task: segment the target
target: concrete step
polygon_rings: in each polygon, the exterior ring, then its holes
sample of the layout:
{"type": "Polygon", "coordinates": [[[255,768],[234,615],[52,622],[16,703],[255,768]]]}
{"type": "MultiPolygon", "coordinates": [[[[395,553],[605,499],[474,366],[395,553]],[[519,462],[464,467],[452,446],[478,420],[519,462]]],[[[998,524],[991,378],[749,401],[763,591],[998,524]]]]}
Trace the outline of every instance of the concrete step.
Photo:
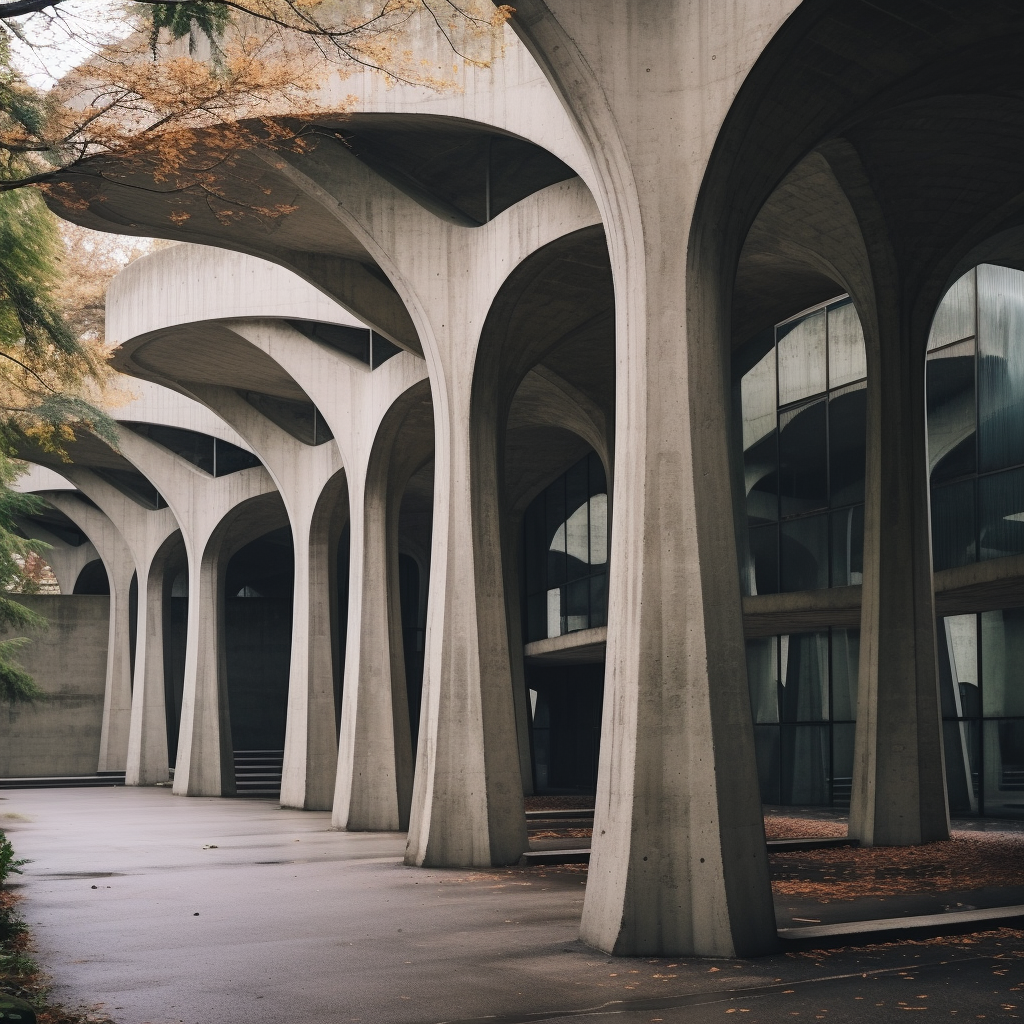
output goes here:
{"type": "Polygon", "coordinates": [[[242,797],[279,797],[282,779],[283,765],[283,750],[235,750],[234,757],[236,795],[242,797]]]}
{"type": "Polygon", "coordinates": [[[557,850],[529,851],[525,852],[519,862],[521,866],[530,866],[589,863],[591,853],[589,849],[578,849],[574,850],[557,850]]]}
{"type": "Polygon", "coordinates": [[[547,822],[557,820],[591,820],[594,816],[594,808],[589,809],[561,810],[542,810],[526,811],[527,822],[547,822]]]}
{"type": "Polygon", "coordinates": [[[791,851],[796,852],[835,848],[851,848],[859,846],[859,840],[843,837],[819,837],[817,838],[791,838],[771,840],[767,841],[769,852],[784,852],[791,851]]]}
{"type": "Polygon", "coordinates": [[[19,789],[70,788],[89,788],[115,786],[124,786],[125,772],[105,772],[88,775],[59,777],[33,777],[0,779],[0,790],[19,789]]]}
{"type": "Polygon", "coordinates": [[[975,910],[955,911],[933,914],[777,929],[785,949],[814,949],[855,945],[865,945],[911,939],[922,939],[984,931],[1004,927],[1020,927],[1024,922],[1024,904],[975,910]]]}

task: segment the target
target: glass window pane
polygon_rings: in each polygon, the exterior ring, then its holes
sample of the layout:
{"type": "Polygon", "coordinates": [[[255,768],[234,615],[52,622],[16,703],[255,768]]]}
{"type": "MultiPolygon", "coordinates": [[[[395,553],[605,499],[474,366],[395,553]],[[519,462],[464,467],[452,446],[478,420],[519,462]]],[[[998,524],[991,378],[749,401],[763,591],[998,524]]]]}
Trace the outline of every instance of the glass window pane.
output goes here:
{"type": "Polygon", "coordinates": [[[780,414],[779,458],[779,480],[782,516],[794,515],[828,506],[828,493],[826,400],[821,400],[791,411],[780,414]]]}
{"type": "Polygon", "coordinates": [[[571,632],[589,628],[590,623],[589,616],[589,580],[583,579],[569,584],[565,589],[566,608],[565,613],[566,618],[564,632],[571,632]]]}
{"type": "Polygon", "coordinates": [[[929,355],[926,365],[929,468],[932,482],[938,483],[975,472],[976,466],[976,451],[975,341],[967,340],[929,355]]]}
{"type": "Polygon", "coordinates": [[[545,491],[545,520],[546,536],[550,539],[548,543],[549,551],[547,558],[546,585],[550,588],[564,583],[566,578],[565,541],[565,529],[564,525],[566,517],[565,498],[565,481],[563,476],[554,481],[545,491]]]}
{"type": "Polygon", "coordinates": [[[769,637],[746,640],[746,659],[752,715],[754,723],[772,723],[779,721],[778,706],[779,693],[778,670],[778,637],[769,637]]]}
{"type": "Polygon", "coordinates": [[[527,600],[527,643],[547,638],[549,636],[548,625],[547,598],[546,594],[542,592],[530,596],[527,600]]]}
{"type": "Polygon", "coordinates": [[[778,555],[778,527],[774,525],[750,529],[748,533],[751,565],[748,569],[746,582],[750,595],[775,593],[779,592],[778,555]]]}
{"type": "Polygon", "coordinates": [[[814,725],[781,725],[780,776],[781,801],[784,805],[797,806],[828,806],[830,794],[830,730],[828,726],[814,725]]]}
{"type": "Polygon", "coordinates": [[[970,564],[976,560],[975,545],[974,480],[933,489],[931,495],[933,563],[935,571],[970,564]]]}
{"type": "Polygon", "coordinates": [[[774,346],[757,364],[741,378],[741,392],[743,446],[744,452],[775,429],[777,404],[775,351],[774,346]]]}
{"type": "Polygon", "coordinates": [[[1024,463],[1024,272],[982,264],[977,268],[979,299],[979,450],[981,471],[987,471],[1024,463]]]}
{"type": "Polygon", "coordinates": [[[590,495],[608,492],[605,472],[603,464],[596,452],[592,452],[588,457],[589,491],[590,495]]]}
{"type": "Polygon", "coordinates": [[[777,329],[779,406],[782,406],[826,391],[826,315],[823,309],[804,317],[784,324],[777,329]]]}
{"type": "Polygon", "coordinates": [[[594,495],[589,501],[590,509],[589,517],[590,529],[589,537],[590,565],[599,566],[607,563],[608,555],[608,509],[607,494],[600,493],[594,495]]]}
{"type": "Polygon", "coordinates": [[[852,787],[852,776],[855,742],[855,724],[837,724],[832,727],[832,746],[833,750],[832,771],[832,806],[845,808],[850,806],[852,787]]]}
{"type": "Polygon", "coordinates": [[[780,658],[782,687],[780,692],[781,720],[787,722],[827,721],[829,717],[829,675],[828,632],[787,635],[780,638],[780,658]]]}
{"type": "Polygon", "coordinates": [[[778,726],[754,726],[755,753],[762,804],[777,805],[781,803],[780,779],[780,731],[778,726]]]}
{"type": "Polygon", "coordinates": [[[607,625],[607,576],[604,572],[591,577],[589,581],[590,591],[590,624],[592,628],[607,625]]]}
{"type": "Polygon", "coordinates": [[[525,585],[527,594],[534,594],[546,588],[546,571],[547,541],[544,528],[544,497],[542,495],[531,504],[524,515],[523,536],[523,543],[525,567],[525,585]]]}
{"type": "MultiPolygon", "coordinates": [[[[943,620],[939,646],[945,645],[944,655],[949,676],[948,694],[943,694],[943,714],[958,718],[976,717],[980,715],[980,704],[978,662],[977,616],[972,614],[947,617],[943,620]]],[[[940,667],[940,682],[945,673],[940,667]]]]}
{"type": "Polygon", "coordinates": [[[590,531],[589,526],[589,502],[585,501],[571,513],[565,524],[566,570],[568,580],[576,579],[589,574],[590,531]]]}
{"type": "Polygon", "coordinates": [[[986,815],[1007,817],[1024,817],[1024,720],[985,721],[983,727],[984,801],[984,811],[986,815]]]}
{"type": "Polygon", "coordinates": [[[835,388],[866,377],[867,371],[865,342],[861,323],[852,299],[828,308],[829,388],[835,388]]]}
{"type": "Polygon", "coordinates": [[[957,721],[947,720],[942,723],[944,754],[948,800],[950,814],[958,816],[969,816],[978,814],[980,748],[981,723],[977,721],[957,721]]]}
{"type": "Polygon", "coordinates": [[[972,270],[955,282],[939,304],[934,317],[928,343],[929,350],[975,335],[975,271],[972,270]]]}
{"type": "Polygon", "coordinates": [[[778,519],[778,466],[777,435],[775,429],[744,453],[744,473],[748,522],[751,526],[778,519]]]}
{"type": "Polygon", "coordinates": [[[866,453],[866,406],[867,388],[863,384],[829,396],[829,461],[831,505],[835,507],[864,501],[866,453]]]}
{"type": "Polygon", "coordinates": [[[981,560],[1005,556],[1024,552],[1024,469],[1018,469],[979,479],[979,552],[981,560]]]}
{"type": "Polygon", "coordinates": [[[834,721],[856,721],[859,663],[860,629],[832,628],[831,662],[832,666],[832,717],[834,721]]]}
{"type": "Polygon", "coordinates": [[[981,620],[984,715],[994,717],[1024,717],[1024,609],[1005,609],[982,613],[981,620]]]}
{"type": "Polygon", "coordinates": [[[859,505],[852,508],[832,513],[831,518],[831,586],[836,587],[863,584],[863,555],[864,505],[859,505]]]}
{"type": "Polygon", "coordinates": [[[828,514],[784,522],[780,528],[780,571],[782,592],[823,589],[828,587],[828,514]]]}
{"type": "Polygon", "coordinates": [[[555,588],[547,591],[547,638],[553,638],[563,634],[561,588],[555,588]]]}

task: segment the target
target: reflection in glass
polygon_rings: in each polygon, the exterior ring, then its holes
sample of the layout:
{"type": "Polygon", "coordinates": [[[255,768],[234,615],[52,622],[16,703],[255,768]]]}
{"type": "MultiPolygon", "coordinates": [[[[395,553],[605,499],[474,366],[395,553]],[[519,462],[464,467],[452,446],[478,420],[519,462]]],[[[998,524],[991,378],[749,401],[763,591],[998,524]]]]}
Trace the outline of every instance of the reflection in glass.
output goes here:
{"type": "Polygon", "coordinates": [[[836,587],[863,584],[863,557],[864,505],[857,505],[831,514],[831,586],[836,587]]]}
{"type": "Polygon", "coordinates": [[[849,807],[851,798],[856,726],[852,723],[833,724],[832,731],[832,806],[849,807]]]}
{"type": "Polygon", "coordinates": [[[1016,469],[986,477],[979,478],[979,541],[981,560],[1024,553],[1024,469],[1016,469]]]}
{"type": "Polygon", "coordinates": [[[979,326],[979,444],[980,470],[987,471],[1024,463],[1024,274],[1007,268],[984,265],[977,267],[979,326]]]}
{"type": "Polygon", "coordinates": [[[779,589],[778,540],[778,527],[774,525],[752,528],[749,532],[749,547],[753,580],[747,579],[747,590],[751,595],[777,593],[779,589]]]}
{"type": "Polygon", "coordinates": [[[984,809],[987,815],[1021,817],[1024,810],[1024,719],[1004,719],[1000,720],[988,720],[983,723],[984,809]]]}
{"type": "Polygon", "coordinates": [[[595,453],[591,453],[548,486],[528,507],[523,518],[522,536],[525,591],[523,622],[527,642],[607,624],[608,504],[604,469],[595,453]]]}
{"type": "Polygon", "coordinates": [[[968,816],[979,814],[979,803],[980,723],[976,721],[958,721],[944,720],[943,724],[943,740],[949,810],[952,815],[968,816]]]}
{"type": "Polygon", "coordinates": [[[929,467],[932,483],[936,484],[974,472],[976,468],[975,446],[976,440],[975,340],[969,339],[930,353],[926,364],[929,467]]]}
{"type": "Polygon", "coordinates": [[[1024,717],[1024,609],[1004,609],[982,613],[981,619],[984,715],[994,717],[1024,717]]]}
{"type": "Polygon", "coordinates": [[[780,728],[776,726],[754,726],[755,753],[762,804],[777,805],[782,803],[780,780],[780,728]]]}
{"type": "Polygon", "coordinates": [[[928,348],[933,349],[976,335],[975,316],[975,271],[971,270],[957,281],[948,291],[936,310],[929,337],[928,348]]]}
{"type": "Polygon", "coordinates": [[[780,414],[779,455],[779,481],[781,496],[781,515],[786,516],[828,507],[827,428],[827,402],[820,400],[780,414]]]}
{"type": "Polygon", "coordinates": [[[852,299],[828,308],[828,334],[829,388],[836,388],[867,377],[866,351],[862,326],[852,299]]]}
{"type": "Polygon", "coordinates": [[[775,430],[777,401],[776,390],[776,359],[773,347],[761,359],[741,380],[741,390],[743,449],[747,450],[775,430]]]}
{"type": "Polygon", "coordinates": [[[778,722],[779,683],[778,676],[778,652],[779,638],[775,636],[748,640],[746,646],[747,671],[753,721],[757,724],[778,722]]]}
{"type": "Polygon", "coordinates": [[[832,716],[835,721],[852,721],[856,720],[859,664],[859,652],[860,630],[835,628],[831,631],[832,647],[831,661],[832,675],[832,716]]]}
{"type": "Polygon", "coordinates": [[[933,489],[931,495],[933,566],[935,571],[961,566],[975,561],[976,544],[975,540],[974,479],[933,489]]]}
{"type": "Polygon", "coordinates": [[[829,677],[828,632],[819,632],[780,637],[781,720],[787,722],[817,722],[829,719],[829,677]]]}
{"type": "Polygon", "coordinates": [[[779,406],[784,406],[795,401],[825,392],[827,387],[826,372],[826,315],[823,309],[780,326],[777,330],[779,406]]]}
{"type": "Polygon", "coordinates": [[[829,441],[830,503],[834,507],[863,502],[865,494],[866,441],[866,411],[867,389],[865,384],[859,384],[831,394],[829,400],[829,441]]]}
{"type": "Polygon", "coordinates": [[[781,592],[787,592],[828,588],[828,514],[786,521],[780,525],[781,592]]]}
{"type": "Polygon", "coordinates": [[[780,735],[780,794],[782,803],[790,806],[811,805],[828,805],[830,796],[830,730],[828,726],[814,725],[784,725],[779,727],[780,735]]]}

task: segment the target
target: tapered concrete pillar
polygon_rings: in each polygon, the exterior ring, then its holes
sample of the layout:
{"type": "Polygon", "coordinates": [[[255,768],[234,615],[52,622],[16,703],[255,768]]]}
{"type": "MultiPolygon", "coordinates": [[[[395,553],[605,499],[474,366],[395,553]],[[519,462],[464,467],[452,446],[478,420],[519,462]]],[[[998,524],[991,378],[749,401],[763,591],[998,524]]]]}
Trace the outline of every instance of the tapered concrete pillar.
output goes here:
{"type": "Polygon", "coordinates": [[[131,553],[137,582],[137,616],[130,718],[125,766],[127,785],[151,785],[167,781],[169,775],[164,688],[163,639],[163,598],[165,559],[160,553],[173,550],[172,538],[178,535],[177,521],[169,508],[154,510],[144,508],[89,470],[70,464],[62,471],[112,522],[131,553]]]}
{"type": "Polygon", "coordinates": [[[164,643],[174,574],[172,570],[184,556],[184,544],[176,530],[161,546],[149,562],[144,593],[141,587],[138,621],[138,637],[126,777],[126,786],[144,786],[167,782],[169,776],[169,766],[164,643]]]}
{"type": "Polygon", "coordinates": [[[235,791],[224,643],[224,578],[230,557],[248,542],[287,521],[271,478],[263,466],[214,478],[163,447],[122,427],[118,438],[121,454],[143,469],[168,504],[180,528],[189,564],[189,599],[186,632],[185,674],[173,792],[185,796],[231,796],[235,791]]]}
{"type": "Polygon", "coordinates": [[[351,522],[349,616],[345,677],[343,686],[339,762],[332,820],[335,827],[351,830],[405,830],[408,826],[412,779],[410,723],[401,646],[395,643],[392,596],[398,583],[389,554],[389,506],[385,473],[384,480],[353,480],[352,506],[362,514],[353,514],[351,522]]]}
{"type": "MultiPolygon", "coordinates": [[[[340,449],[333,439],[318,445],[303,444],[266,418],[231,389],[193,383],[190,390],[198,400],[217,413],[247,441],[266,466],[282,497],[292,530],[295,573],[294,579],[288,699],[281,795],[282,806],[311,810],[329,810],[332,806],[337,759],[335,691],[331,586],[335,575],[332,564],[336,556],[338,539],[347,516],[346,480],[340,449]]],[[[285,325],[278,328],[294,333],[285,325]]]]}
{"type": "Polygon", "coordinates": [[[857,716],[849,833],[864,845],[913,845],[949,838],[949,822],[942,743],[942,720],[938,678],[931,543],[925,376],[925,354],[932,313],[942,292],[929,299],[908,284],[908,259],[897,256],[883,210],[853,147],[841,139],[823,148],[824,159],[852,209],[861,238],[847,249],[862,249],[864,270],[850,275],[865,335],[868,363],[867,442],[863,578],[857,716]]]}
{"type": "Polygon", "coordinates": [[[126,770],[132,705],[132,658],[130,624],[131,607],[130,596],[131,583],[136,571],[134,558],[124,539],[113,523],[103,512],[84,501],[73,492],[51,492],[46,495],[47,500],[71,519],[85,532],[99,553],[107,573],[110,592],[110,610],[106,674],[98,772],[126,770]]]}
{"type": "Polygon", "coordinates": [[[53,572],[62,595],[70,595],[74,593],[74,589],[79,576],[86,565],[100,557],[92,543],[88,541],[76,546],[57,537],[34,521],[17,517],[15,521],[23,534],[31,539],[40,541],[48,546],[42,556],[53,572]]]}
{"type": "Polygon", "coordinates": [[[749,955],[768,952],[777,944],[747,692],[729,461],[728,312],[739,244],[698,200],[714,142],[738,89],[784,12],[778,4],[739,25],[727,5],[685,4],[648,7],[601,0],[583,7],[525,0],[512,23],[562,97],[590,152],[614,278],[617,353],[615,457],[616,497],[609,569],[609,615],[604,719],[591,865],[581,927],[582,940],[603,950],[625,955],[749,955]]]}

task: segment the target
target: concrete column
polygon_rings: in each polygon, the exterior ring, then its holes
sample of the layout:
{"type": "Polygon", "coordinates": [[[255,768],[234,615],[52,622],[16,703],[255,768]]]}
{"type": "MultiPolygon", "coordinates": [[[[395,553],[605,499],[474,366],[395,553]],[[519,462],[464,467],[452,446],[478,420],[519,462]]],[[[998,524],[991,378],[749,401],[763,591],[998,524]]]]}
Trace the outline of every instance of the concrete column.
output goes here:
{"type": "Polygon", "coordinates": [[[189,564],[189,591],[184,689],[173,792],[189,796],[231,796],[235,791],[225,659],[223,583],[229,558],[249,541],[286,521],[270,476],[262,466],[215,479],[160,446],[123,427],[119,432],[120,452],[148,476],[170,507],[181,529],[189,564]]]}
{"type": "Polygon", "coordinates": [[[140,599],[135,677],[125,785],[142,786],[166,782],[169,777],[169,764],[164,646],[173,580],[171,565],[176,565],[183,553],[183,541],[176,531],[160,548],[151,559],[146,576],[145,592],[140,586],[140,599]]]}
{"type": "Polygon", "coordinates": [[[106,678],[98,771],[124,771],[126,767],[131,717],[132,687],[130,624],[130,585],[136,571],[134,558],[124,539],[111,521],[103,512],[77,497],[74,492],[53,492],[46,495],[47,500],[71,519],[87,534],[99,553],[107,572],[110,591],[110,610],[106,678]]]}
{"type": "Polygon", "coordinates": [[[525,0],[512,23],[543,68],[571,114],[591,157],[614,278],[617,351],[614,526],[609,567],[609,617],[604,722],[591,866],[581,928],[584,942],[624,955],[751,955],[770,951],[777,941],[757,781],[746,678],[729,460],[728,313],[739,245],[700,201],[703,178],[721,126],[748,71],[788,10],[779,2],[740,20],[730,5],[682,4],[651,8],[603,0],[585,7],[525,0]]]}
{"type": "Polygon", "coordinates": [[[333,788],[333,827],[351,830],[400,830],[407,827],[412,780],[412,759],[397,572],[397,517],[406,475],[397,486],[395,480],[432,453],[421,453],[416,431],[403,436],[401,453],[393,450],[409,409],[427,400],[422,384],[426,372],[422,360],[407,353],[398,354],[373,371],[322,346],[313,345],[292,329],[273,323],[232,321],[230,327],[277,361],[292,376],[321,411],[343,452],[347,475],[350,531],[349,601],[336,781],[333,788]]]}
{"type": "Polygon", "coordinates": [[[866,267],[861,287],[852,289],[864,329],[868,360],[867,447],[864,553],[857,721],[849,833],[864,845],[913,845],[949,838],[938,675],[932,566],[925,382],[925,355],[931,317],[941,292],[929,301],[908,283],[909,273],[890,244],[891,232],[855,150],[840,140],[824,148],[823,155],[858,220],[866,267]]]}
{"type": "Polygon", "coordinates": [[[136,635],[130,721],[125,768],[127,785],[152,785],[169,779],[164,687],[163,642],[163,560],[154,565],[159,553],[178,532],[178,525],[170,508],[154,510],[144,508],[89,470],[70,464],[63,470],[66,477],[97,505],[116,527],[132,555],[137,581],[137,600],[136,635]]]}
{"type": "Polygon", "coordinates": [[[197,399],[221,416],[248,442],[269,471],[284,501],[292,531],[295,568],[288,704],[281,797],[282,806],[313,810],[329,810],[332,806],[337,758],[330,584],[333,578],[331,561],[336,555],[338,537],[347,515],[346,480],[339,447],[332,439],[314,447],[300,442],[258,412],[230,388],[193,384],[189,389],[197,399]]]}

